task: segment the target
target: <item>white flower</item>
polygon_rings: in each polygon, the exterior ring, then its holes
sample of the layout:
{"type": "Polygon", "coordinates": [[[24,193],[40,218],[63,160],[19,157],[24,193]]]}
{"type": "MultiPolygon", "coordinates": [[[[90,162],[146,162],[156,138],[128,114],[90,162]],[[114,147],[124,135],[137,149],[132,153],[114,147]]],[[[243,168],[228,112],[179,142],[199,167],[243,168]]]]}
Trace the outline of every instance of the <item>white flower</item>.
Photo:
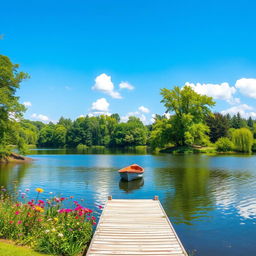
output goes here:
{"type": "Polygon", "coordinates": [[[63,234],[61,233],[58,234],[59,237],[63,237],[63,234]]]}
{"type": "Polygon", "coordinates": [[[51,231],[49,230],[45,230],[45,233],[49,233],[51,231]]]}
{"type": "Polygon", "coordinates": [[[56,229],[54,228],[53,227],[52,232],[56,232],[56,229]]]}

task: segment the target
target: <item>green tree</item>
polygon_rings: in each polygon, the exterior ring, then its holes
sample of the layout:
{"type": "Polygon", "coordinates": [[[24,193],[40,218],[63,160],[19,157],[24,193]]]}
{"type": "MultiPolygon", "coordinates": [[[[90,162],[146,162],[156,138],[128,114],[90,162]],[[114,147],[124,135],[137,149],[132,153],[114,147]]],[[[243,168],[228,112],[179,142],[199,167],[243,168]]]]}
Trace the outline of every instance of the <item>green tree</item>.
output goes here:
{"type": "Polygon", "coordinates": [[[242,152],[251,152],[253,141],[253,137],[252,133],[249,129],[245,128],[241,128],[235,130],[232,135],[232,140],[234,144],[236,150],[242,152]]]}
{"type": "Polygon", "coordinates": [[[229,122],[228,117],[223,115],[219,113],[214,113],[214,115],[210,115],[206,118],[206,122],[210,130],[209,134],[211,142],[215,143],[219,138],[223,137],[227,137],[228,133],[229,126],[229,122]]]}
{"type": "Polygon", "coordinates": [[[253,127],[254,123],[251,117],[251,115],[247,121],[247,125],[251,130],[253,127]]]}
{"type": "Polygon", "coordinates": [[[10,143],[9,138],[16,138],[17,140],[13,142],[21,147],[21,137],[17,136],[12,137],[13,129],[9,128],[16,126],[17,120],[22,117],[22,115],[25,110],[25,106],[19,103],[19,97],[16,96],[16,92],[20,87],[20,83],[25,79],[29,77],[27,73],[21,72],[18,71],[19,65],[17,64],[13,64],[7,56],[0,55],[0,147],[2,148],[6,147],[6,145],[10,143]]]}
{"type": "Polygon", "coordinates": [[[161,94],[163,97],[162,102],[166,108],[166,112],[174,112],[174,114],[171,118],[171,122],[174,130],[175,130],[175,135],[172,139],[176,145],[186,145],[186,141],[188,141],[190,130],[193,124],[197,124],[201,123],[204,124],[207,116],[211,115],[210,107],[216,105],[212,98],[204,95],[197,94],[190,86],[186,86],[182,88],[176,86],[173,90],[169,90],[165,88],[161,90],[161,94]]]}

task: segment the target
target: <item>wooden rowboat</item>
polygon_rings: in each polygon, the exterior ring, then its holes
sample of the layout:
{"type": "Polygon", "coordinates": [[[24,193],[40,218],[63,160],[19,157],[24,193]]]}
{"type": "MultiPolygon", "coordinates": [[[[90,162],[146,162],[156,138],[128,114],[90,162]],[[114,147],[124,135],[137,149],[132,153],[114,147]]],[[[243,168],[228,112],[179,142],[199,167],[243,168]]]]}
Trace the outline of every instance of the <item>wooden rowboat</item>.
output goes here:
{"type": "Polygon", "coordinates": [[[123,180],[129,181],[141,178],[143,177],[144,169],[138,165],[136,164],[132,164],[134,165],[131,165],[119,170],[120,176],[123,180]]]}

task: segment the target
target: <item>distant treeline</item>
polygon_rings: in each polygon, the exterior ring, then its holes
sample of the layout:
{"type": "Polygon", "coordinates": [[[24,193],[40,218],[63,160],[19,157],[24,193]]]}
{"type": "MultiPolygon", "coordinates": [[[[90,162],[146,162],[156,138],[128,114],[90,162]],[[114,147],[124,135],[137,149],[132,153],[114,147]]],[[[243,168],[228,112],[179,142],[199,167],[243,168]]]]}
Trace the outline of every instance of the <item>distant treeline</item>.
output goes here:
{"type": "MultiPolygon", "coordinates": [[[[120,122],[120,118],[118,114],[114,114],[110,116],[103,115],[95,117],[80,117],[73,121],[62,116],[56,124],[51,122],[47,124],[39,121],[23,120],[20,123],[20,135],[24,140],[26,144],[33,144],[39,147],[53,147],[60,148],[62,147],[75,148],[82,145],[90,146],[99,145],[97,146],[118,147],[144,145],[154,146],[163,147],[168,143],[168,138],[166,138],[165,145],[160,145],[157,141],[161,137],[155,138],[154,135],[157,132],[159,123],[166,122],[170,122],[171,117],[167,118],[166,115],[155,115],[155,122],[151,125],[144,125],[139,118],[132,116],[129,119],[126,123],[120,122]]],[[[256,122],[250,117],[247,119],[242,118],[239,113],[238,113],[232,117],[229,114],[225,115],[219,113],[215,113],[206,117],[206,124],[209,129],[208,133],[204,135],[209,137],[210,142],[215,143],[220,137],[230,137],[232,132],[236,129],[247,128],[253,133],[254,137],[256,137],[256,122]]],[[[164,128],[168,129],[168,124],[166,124],[164,128]]],[[[170,136],[172,132],[170,132],[166,137],[170,136]]],[[[198,142],[197,144],[203,144],[198,142]]]]}

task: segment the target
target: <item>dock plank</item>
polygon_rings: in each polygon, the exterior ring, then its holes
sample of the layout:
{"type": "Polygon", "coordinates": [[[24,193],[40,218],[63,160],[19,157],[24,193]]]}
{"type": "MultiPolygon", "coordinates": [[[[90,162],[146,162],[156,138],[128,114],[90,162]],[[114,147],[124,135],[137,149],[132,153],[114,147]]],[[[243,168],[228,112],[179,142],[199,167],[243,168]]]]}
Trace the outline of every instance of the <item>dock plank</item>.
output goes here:
{"type": "Polygon", "coordinates": [[[103,211],[89,248],[86,255],[89,256],[116,255],[120,256],[125,255],[159,255],[182,256],[188,256],[174,229],[159,200],[141,199],[126,200],[118,199],[113,199],[108,201],[103,211]]]}

